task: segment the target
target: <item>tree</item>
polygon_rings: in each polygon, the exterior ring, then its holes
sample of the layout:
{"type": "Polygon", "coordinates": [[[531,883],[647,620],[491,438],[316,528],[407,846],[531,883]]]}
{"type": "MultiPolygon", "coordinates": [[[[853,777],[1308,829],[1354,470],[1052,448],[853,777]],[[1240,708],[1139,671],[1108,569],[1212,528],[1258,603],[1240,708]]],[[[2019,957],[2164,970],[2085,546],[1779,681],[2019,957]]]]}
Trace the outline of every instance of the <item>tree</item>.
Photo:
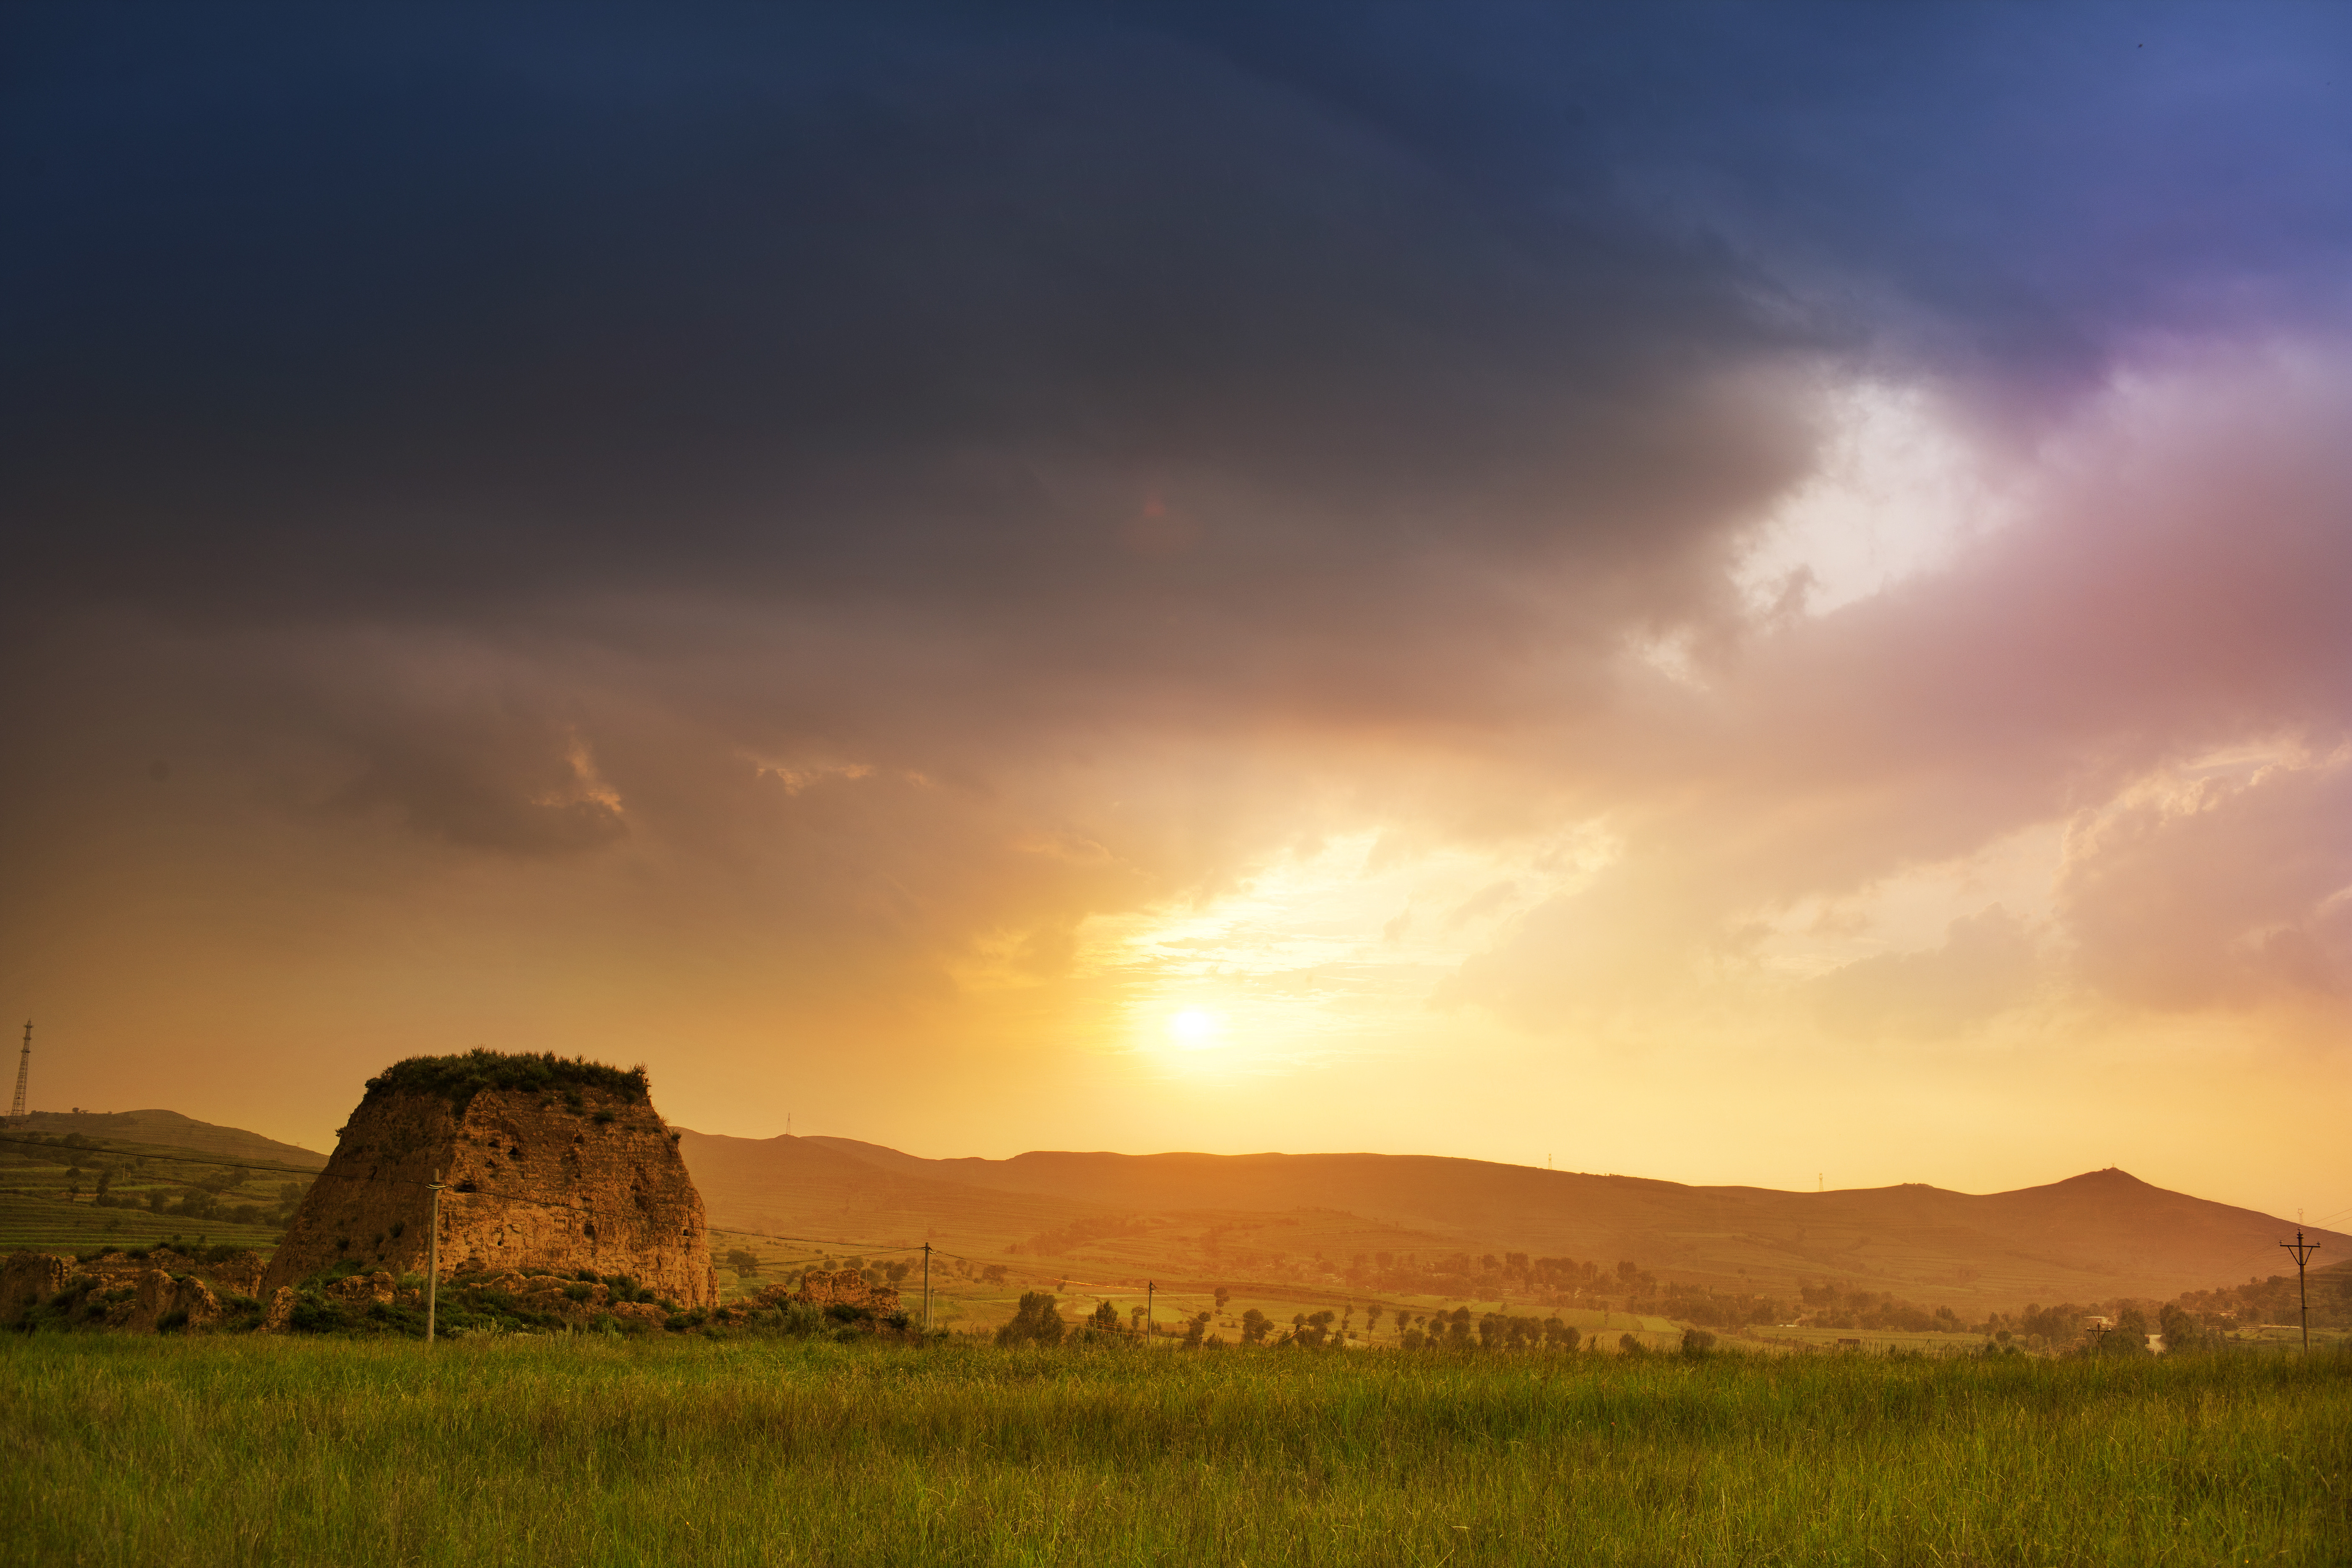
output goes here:
{"type": "Polygon", "coordinates": [[[1229,1289],[1222,1285],[1215,1288],[1213,1295],[1215,1311],[1223,1312],[1231,1298],[1231,1292],[1229,1289]]]}
{"type": "Polygon", "coordinates": [[[740,1278],[747,1279],[756,1277],[760,1270],[760,1263],[757,1256],[747,1249],[738,1247],[730,1250],[727,1253],[723,1261],[727,1267],[740,1278]]]}
{"type": "Polygon", "coordinates": [[[1022,1294],[1013,1318],[997,1331],[996,1342],[1003,1347],[1024,1344],[1059,1345],[1066,1327],[1057,1310],[1056,1298],[1051,1293],[1033,1291],[1022,1294]]]}
{"type": "Polygon", "coordinates": [[[2191,1353],[2210,1348],[2209,1337],[2195,1317],[2176,1303],[2167,1303],[2160,1309],[2158,1331],[2163,1336],[2167,1355],[2191,1353]]]}
{"type": "Polygon", "coordinates": [[[1273,1325],[1272,1320],[1256,1308],[1251,1308],[1244,1313],[1241,1322],[1243,1343],[1246,1345],[1262,1345],[1273,1325]]]}
{"type": "Polygon", "coordinates": [[[1646,1345],[1632,1332],[1622,1333],[1619,1342],[1621,1351],[1623,1354],[1638,1356],[1646,1353],[1646,1345]]]}
{"type": "Polygon", "coordinates": [[[1115,1303],[1107,1299],[1100,1301],[1089,1318],[1089,1323],[1092,1328],[1105,1334],[1115,1334],[1120,1331],[1119,1312],[1115,1303]]]}
{"type": "Polygon", "coordinates": [[[2094,1352],[2102,1356],[2129,1358],[2144,1358],[2151,1354],[2146,1342],[2149,1331],[2144,1315],[2135,1308],[2125,1308],[2117,1315],[2116,1326],[2099,1336],[2094,1352]]]}
{"type": "Polygon", "coordinates": [[[1198,1347],[1203,1342],[1207,1330],[1213,1320],[1213,1313],[1204,1310],[1188,1320],[1183,1342],[1186,1347],[1198,1347]]]}
{"type": "Polygon", "coordinates": [[[1686,1356],[1696,1357],[1706,1355],[1716,1344],[1716,1336],[1707,1331],[1697,1327],[1688,1327],[1684,1333],[1681,1345],[1682,1353],[1686,1356]]]}

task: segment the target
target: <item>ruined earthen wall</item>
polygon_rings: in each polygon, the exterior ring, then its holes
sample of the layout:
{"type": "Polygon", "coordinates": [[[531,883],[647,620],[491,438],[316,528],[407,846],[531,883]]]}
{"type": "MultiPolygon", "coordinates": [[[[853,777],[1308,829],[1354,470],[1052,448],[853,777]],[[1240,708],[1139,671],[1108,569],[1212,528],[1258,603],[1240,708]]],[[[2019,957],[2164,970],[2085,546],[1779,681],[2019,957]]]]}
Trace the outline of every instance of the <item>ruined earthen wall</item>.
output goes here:
{"type": "Polygon", "coordinates": [[[630,1276],[663,1297],[688,1306],[712,1304],[717,1293],[702,1205],[668,1130],[650,1105],[593,1088],[542,1092],[498,1089],[479,1090],[460,1111],[442,1094],[417,1091],[373,1093],[352,1115],[326,1169],[313,1184],[261,1284],[266,1293],[348,1259],[398,1274],[425,1269],[431,1180],[441,1172],[440,1275],[540,1268],[630,1276]]]}

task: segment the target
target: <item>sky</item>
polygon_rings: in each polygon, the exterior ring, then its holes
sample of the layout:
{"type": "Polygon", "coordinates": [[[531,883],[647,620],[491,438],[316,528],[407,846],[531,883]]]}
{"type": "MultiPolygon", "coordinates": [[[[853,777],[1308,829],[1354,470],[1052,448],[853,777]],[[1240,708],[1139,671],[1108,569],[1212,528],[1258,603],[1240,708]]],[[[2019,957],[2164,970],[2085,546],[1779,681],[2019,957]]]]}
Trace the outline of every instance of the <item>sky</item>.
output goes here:
{"type": "Polygon", "coordinates": [[[485,1046],[647,1064],[665,1115],[708,1133],[834,1133],[940,1156],[1073,1149],[1425,1152],[1712,1184],[2007,1189],[2116,1164],[2158,1184],[2318,1222],[2352,1200],[2352,14],[2332,5],[902,5],[10,7],[0,22],[0,485],[1,1007],[35,1019],[35,1108],[157,1106],[327,1149],[366,1077],[397,1058],[485,1046]]]}

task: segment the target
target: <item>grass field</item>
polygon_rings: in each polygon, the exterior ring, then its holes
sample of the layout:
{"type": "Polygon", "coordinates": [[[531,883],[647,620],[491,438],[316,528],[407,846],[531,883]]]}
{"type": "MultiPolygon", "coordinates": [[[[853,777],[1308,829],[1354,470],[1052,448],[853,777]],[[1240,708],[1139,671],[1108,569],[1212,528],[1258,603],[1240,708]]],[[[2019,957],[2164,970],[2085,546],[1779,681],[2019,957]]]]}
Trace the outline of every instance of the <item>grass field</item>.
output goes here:
{"type": "Polygon", "coordinates": [[[5,1562],[35,1564],[929,1563],[2321,1564],[2352,1558],[2352,1360],[2267,1355],[2137,1363],[1816,1357],[1465,1357],[1117,1349],[1014,1352],[971,1345],[500,1338],[452,1344],[42,1335],[0,1346],[6,1419],[5,1562]]]}

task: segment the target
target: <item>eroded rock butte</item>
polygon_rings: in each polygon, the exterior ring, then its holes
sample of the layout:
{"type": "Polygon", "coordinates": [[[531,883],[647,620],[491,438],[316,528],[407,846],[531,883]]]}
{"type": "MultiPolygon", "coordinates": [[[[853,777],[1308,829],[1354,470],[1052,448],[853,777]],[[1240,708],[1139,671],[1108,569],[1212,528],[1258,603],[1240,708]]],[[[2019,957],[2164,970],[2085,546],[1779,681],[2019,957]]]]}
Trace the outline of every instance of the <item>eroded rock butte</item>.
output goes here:
{"type": "Polygon", "coordinates": [[[677,1152],[676,1139],[653,1107],[645,1075],[579,1060],[477,1051],[465,1056],[409,1058],[371,1080],[327,1167],[312,1184],[259,1285],[262,1297],[344,1263],[399,1275],[425,1269],[434,1180],[442,1181],[437,1267],[441,1277],[541,1268],[631,1277],[660,1297],[688,1306],[710,1305],[717,1299],[702,1202],[677,1152]]]}

